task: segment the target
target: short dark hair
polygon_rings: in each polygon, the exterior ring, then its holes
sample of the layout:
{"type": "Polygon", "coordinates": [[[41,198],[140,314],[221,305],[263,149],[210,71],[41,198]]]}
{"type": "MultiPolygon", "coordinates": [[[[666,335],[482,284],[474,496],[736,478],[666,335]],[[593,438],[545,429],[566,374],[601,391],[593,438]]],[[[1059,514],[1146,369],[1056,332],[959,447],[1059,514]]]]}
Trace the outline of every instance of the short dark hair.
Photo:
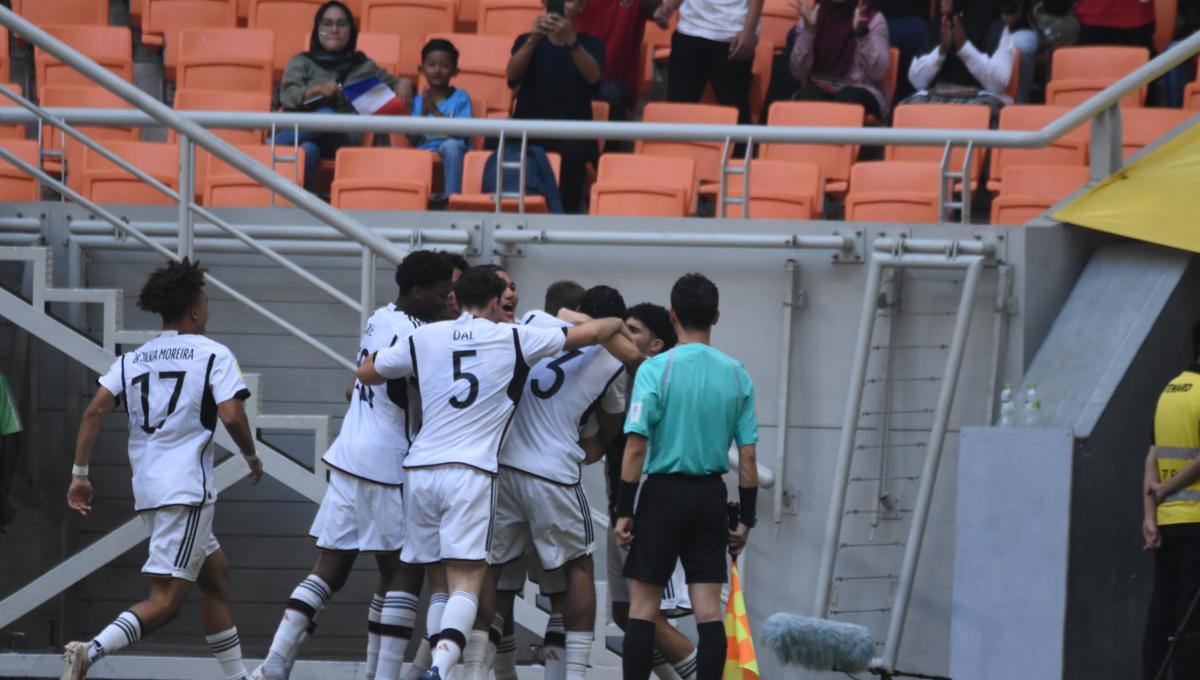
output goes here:
{"type": "Polygon", "coordinates": [[[423,250],[412,251],[396,268],[395,279],[401,296],[407,295],[414,287],[428,287],[442,281],[449,281],[452,277],[452,267],[449,261],[440,254],[433,251],[423,250]]]}
{"type": "Polygon", "coordinates": [[[494,271],[490,271],[484,267],[475,267],[464,273],[457,283],[454,290],[456,298],[460,308],[483,308],[493,299],[498,299],[502,294],[507,285],[494,271]]]}
{"type": "Polygon", "coordinates": [[[166,324],[180,320],[198,303],[204,284],[205,269],[185,257],[182,261],[172,262],[152,272],[139,294],[137,305],[142,310],[159,315],[166,324]]]}
{"type": "Polygon", "coordinates": [[[456,253],[444,252],[439,251],[439,254],[447,260],[451,266],[452,270],[456,269],[461,272],[464,273],[471,268],[466,258],[460,254],[456,253]]]}
{"type": "Polygon", "coordinates": [[[717,286],[704,275],[697,273],[689,273],[679,278],[673,286],[670,297],[671,307],[680,325],[687,330],[707,330],[716,321],[719,303],[719,294],[717,286]]]}
{"type": "Polygon", "coordinates": [[[663,342],[665,351],[672,348],[677,344],[677,337],[667,309],[662,306],[647,302],[631,306],[626,313],[625,318],[637,318],[655,337],[663,342]]]}
{"type": "Polygon", "coordinates": [[[555,315],[563,308],[574,310],[578,309],[584,297],[585,289],[575,281],[567,280],[561,280],[551,284],[546,291],[544,306],[544,311],[548,314],[555,315]]]}
{"type": "Polygon", "coordinates": [[[450,54],[452,63],[457,66],[459,58],[459,52],[455,46],[448,40],[439,38],[429,39],[422,49],[421,54],[422,64],[428,55],[435,52],[444,52],[450,54]]]}
{"type": "Polygon", "coordinates": [[[581,312],[595,318],[615,317],[623,320],[626,315],[626,304],[620,293],[614,288],[604,285],[597,285],[587,290],[579,307],[581,312]]]}
{"type": "Polygon", "coordinates": [[[500,265],[488,263],[490,264],[486,264],[478,265],[472,269],[493,273],[502,272],[508,273],[507,269],[500,265]]]}

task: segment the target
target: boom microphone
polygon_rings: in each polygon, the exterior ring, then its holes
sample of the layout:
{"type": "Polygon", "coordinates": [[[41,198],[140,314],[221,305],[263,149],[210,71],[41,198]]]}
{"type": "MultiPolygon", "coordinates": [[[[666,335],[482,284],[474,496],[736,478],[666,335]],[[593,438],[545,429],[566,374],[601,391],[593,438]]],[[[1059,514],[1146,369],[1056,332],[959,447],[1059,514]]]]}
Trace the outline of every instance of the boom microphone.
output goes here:
{"type": "Polygon", "coordinates": [[[799,665],[814,671],[860,672],[869,670],[875,649],[874,643],[869,632],[865,627],[853,624],[776,612],[767,619],[763,633],[763,639],[776,653],[784,665],[799,665]]]}

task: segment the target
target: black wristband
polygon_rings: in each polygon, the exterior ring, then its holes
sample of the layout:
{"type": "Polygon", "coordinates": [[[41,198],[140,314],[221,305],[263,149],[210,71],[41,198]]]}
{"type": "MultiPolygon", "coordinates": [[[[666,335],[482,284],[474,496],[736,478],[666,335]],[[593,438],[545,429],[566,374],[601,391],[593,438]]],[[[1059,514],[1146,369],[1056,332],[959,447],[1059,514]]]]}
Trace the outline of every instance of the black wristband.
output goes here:
{"type": "Polygon", "coordinates": [[[616,513],[616,517],[632,517],[634,513],[635,499],[636,499],[639,486],[639,482],[628,482],[624,480],[619,480],[618,487],[616,513]]]}
{"type": "Polygon", "coordinates": [[[757,514],[756,508],[758,492],[758,487],[739,487],[740,522],[750,527],[754,527],[756,522],[757,514]]]}

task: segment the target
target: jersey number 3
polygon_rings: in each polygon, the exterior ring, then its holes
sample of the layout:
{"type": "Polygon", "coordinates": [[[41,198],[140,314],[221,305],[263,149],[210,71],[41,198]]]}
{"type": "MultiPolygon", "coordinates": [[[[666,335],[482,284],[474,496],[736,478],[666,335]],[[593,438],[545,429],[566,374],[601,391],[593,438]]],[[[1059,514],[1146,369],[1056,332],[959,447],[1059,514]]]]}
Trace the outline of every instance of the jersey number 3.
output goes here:
{"type": "Polygon", "coordinates": [[[565,381],[565,374],[562,365],[583,354],[581,350],[571,350],[561,355],[545,366],[554,373],[554,379],[548,388],[542,388],[538,380],[534,379],[530,385],[531,391],[537,398],[548,399],[555,395],[563,386],[565,381]]]}
{"type": "Polygon", "coordinates": [[[469,391],[465,398],[461,399],[456,395],[450,397],[449,405],[457,409],[465,409],[475,402],[478,396],[480,384],[478,378],[474,374],[462,370],[462,358],[477,356],[475,350],[460,350],[452,353],[453,369],[453,376],[455,381],[466,380],[469,386],[469,391]]]}
{"type": "MultiPolygon", "coordinates": [[[[165,425],[165,419],[157,425],[150,426],[150,372],[132,379],[132,384],[141,385],[141,403],[143,414],[143,422],[141,427],[146,434],[152,434],[165,425]]],[[[174,413],[179,399],[186,374],[184,371],[165,371],[159,373],[159,380],[175,380],[174,388],[168,404],[166,418],[174,413]]]]}

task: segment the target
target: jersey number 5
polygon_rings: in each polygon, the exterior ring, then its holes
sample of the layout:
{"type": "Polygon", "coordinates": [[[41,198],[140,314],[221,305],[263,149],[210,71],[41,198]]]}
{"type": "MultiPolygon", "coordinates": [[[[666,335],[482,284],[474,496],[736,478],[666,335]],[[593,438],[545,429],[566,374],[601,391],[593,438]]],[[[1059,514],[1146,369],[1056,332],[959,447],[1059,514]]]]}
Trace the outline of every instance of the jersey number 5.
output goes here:
{"type": "Polygon", "coordinates": [[[536,397],[544,400],[552,397],[563,387],[565,380],[565,375],[562,366],[571,360],[582,355],[581,350],[571,350],[554,359],[546,367],[554,373],[554,379],[548,388],[542,388],[536,379],[531,382],[531,391],[536,397]]]}
{"type": "Polygon", "coordinates": [[[466,380],[470,388],[465,399],[461,399],[456,395],[450,397],[449,404],[453,407],[459,409],[465,409],[476,401],[479,391],[479,379],[473,374],[462,370],[461,360],[466,357],[473,357],[477,354],[475,350],[460,350],[452,353],[454,381],[466,380]]]}
{"type": "MultiPolygon", "coordinates": [[[[152,434],[165,424],[165,419],[157,425],[150,426],[150,372],[132,379],[132,384],[141,384],[141,403],[143,414],[143,423],[141,427],[146,434],[152,434]]],[[[167,371],[159,373],[159,380],[174,380],[175,384],[168,405],[166,417],[174,413],[181,393],[186,373],[182,371],[167,371]]]]}

